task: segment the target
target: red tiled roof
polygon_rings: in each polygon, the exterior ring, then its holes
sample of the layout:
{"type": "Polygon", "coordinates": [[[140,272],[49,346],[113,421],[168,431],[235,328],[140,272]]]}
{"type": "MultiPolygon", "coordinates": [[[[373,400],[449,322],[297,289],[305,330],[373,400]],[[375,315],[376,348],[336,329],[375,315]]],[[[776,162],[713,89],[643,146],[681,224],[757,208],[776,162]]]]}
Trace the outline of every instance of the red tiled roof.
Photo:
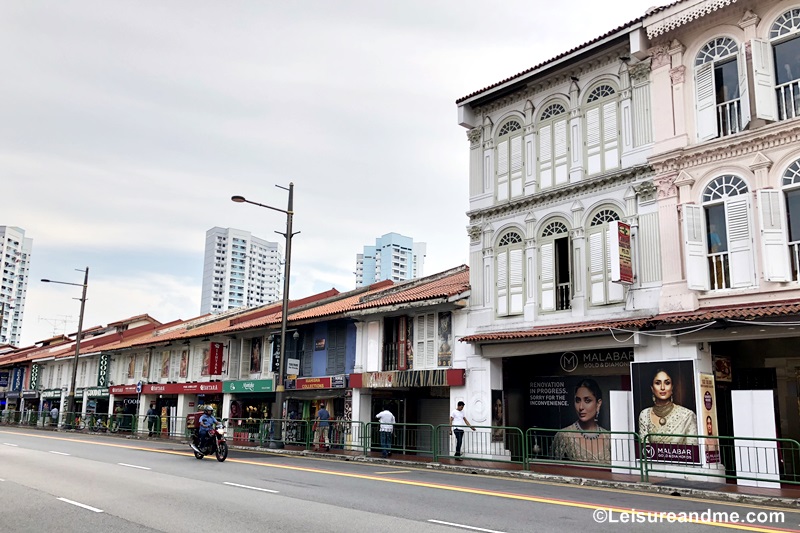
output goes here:
{"type": "Polygon", "coordinates": [[[361,297],[359,303],[353,306],[353,310],[373,308],[389,305],[394,305],[438,298],[448,298],[460,295],[470,290],[469,277],[469,268],[465,265],[461,266],[427,278],[405,282],[385,291],[361,297]]]}
{"type": "Polygon", "coordinates": [[[611,329],[641,328],[649,324],[650,316],[645,318],[627,319],[585,322],[535,327],[523,330],[476,334],[460,338],[461,342],[477,342],[507,340],[517,340],[530,338],[588,333],[603,331],[611,329]]]}
{"type": "Polygon", "coordinates": [[[652,322],[668,324],[676,323],[705,322],[712,320],[725,319],[750,320],[761,318],[782,317],[800,314],[800,300],[787,300],[773,303],[755,305],[751,304],[731,305],[702,308],[694,311],[663,314],[653,317],[652,322]]]}

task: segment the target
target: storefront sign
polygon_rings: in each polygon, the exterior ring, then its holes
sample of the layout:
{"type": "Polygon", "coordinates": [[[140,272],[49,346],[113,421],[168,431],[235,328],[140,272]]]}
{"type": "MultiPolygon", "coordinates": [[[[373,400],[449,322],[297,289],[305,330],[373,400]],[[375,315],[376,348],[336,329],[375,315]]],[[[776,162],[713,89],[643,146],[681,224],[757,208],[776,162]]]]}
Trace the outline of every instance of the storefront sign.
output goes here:
{"type": "Polygon", "coordinates": [[[630,225],[624,223],[619,221],[614,221],[609,224],[609,253],[611,260],[611,281],[624,284],[632,284],[634,280],[632,269],[631,251],[630,238],[631,234],[630,225]]]}
{"type": "Polygon", "coordinates": [[[293,380],[286,380],[285,386],[287,389],[302,390],[325,389],[340,388],[346,388],[347,380],[347,376],[343,374],[339,375],[322,377],[300,378],[293,380]]]}
{"type": "Polygon", "coordinates": [[[142,389],[142,393],[147,394],[197,394],[218,393],[223,391],[223,382],[207,382],[205,383],[186,383],[156,384],[144,385],[142,389]]]}
{"type": "Polygon", "coordinates": [[[18,391],[8,391],[10,392],[6,392],[6,398],[13,399],[20,398],[20,394],[22,394],[18,391]]]}
{"type": "Polygon", "coordinates": [[[14,391],[21,391],[23,387],[24,378],[25,374],[25,368],[19,367],[13,369],[11,389],[14,391]]]}
{"type": "Polygon", "coordinates": [[[295,358],[287,358],[287,362],[286,369],[287,374],[295,374],[293,375],[299,374],[300,366],[300,360],[295,358]]]}
{"type": "Polygon", "coordinates": [[[30,399],[39,398],[39,391],[27,390],[23,391],[22,390],[21,397],[24,399],[30,399]]]}
{"type": "Polygon", "coordinates": [[[0,373],[0,387],[8,387],[9,383],[9,372],[7,371],[3,371],[1,372],[0,373]]]}
{"type": "Polygon", "coordinates": [[[257,393],[267,393],[274,392],[273,384],[273,380],[269,379],[265,379],[261,380],[224,381],[222,392],[238,394],[257,393]]]}
{"type": "Polygon", "coordinates": [[[38,364],[32,364],[31,368],[31,372],[30,383],[29,385],[31,390],[37,390],[39,385],[40,365],[38,364]]]}
{"type": "Polygon", "coordinates": [[[108,398],[109,394],[109,388],[105,387],[90,387],[86,389],[86,393],[88,398],[108,398]]]}
{"type": "Polygon", "coordinates": [[[223,349],[223,344],[218,342],[210,342],[210,363],[209,374],[213,376],[214,375],[222,375],[223,349]]]}
{"type": "Polygon", "coordinates": [[[278,373],[280,370],[280,337],[276,335],[272,335],[272,363],[271,368],[273,372],[278,373]]]}
{"type": "MultiPolygon", "coordinates": [[[[717,415],[716,406],[714,374],[699,373],[699,379],[700,383],[701,407],[699,411],[700,415],[700,425],[704,435],[711,437],[718,435],[717,415]]],[[[719,440],[715,438],[705,439],[705,455],[706,463],[721,463],[719,444],[719,440]]]]}
{"type": "Polygon", "coordinates": [[[98,372],[97,387],[107,387],[109,383],[109,375],[110,367],[109,363],[110,355],[105,353],[100,355],[98,367],[98,372]]]}
{"type": "Polygon", "coordinates": [[[117,396],[122,395],[133,395],[137,394],[136,391],[136,384],[130,385],[118,385],[109,387],[109,393],[117,396]]]}
{"type": "Polygon", "coordinates": [[[400,371],[376,372],[350,375],[350,387],[355,388],[381,388],[404,387],[420,387],[463,386],[465,382],[465,371],[461,369],[439,369],[435,370],[400,371]]]}
{"type": "Polygon", "coordinates": [[[315,351],[320,351],[325,350],[326,344],[326,340],[325,338],[315,339],[315,351]]]}
{"type": "Polygon", "coordinates": [[[41,392],[41,397],[45,399],[60,398],[62,393],[62,389],[46,389],[41,392]]]}

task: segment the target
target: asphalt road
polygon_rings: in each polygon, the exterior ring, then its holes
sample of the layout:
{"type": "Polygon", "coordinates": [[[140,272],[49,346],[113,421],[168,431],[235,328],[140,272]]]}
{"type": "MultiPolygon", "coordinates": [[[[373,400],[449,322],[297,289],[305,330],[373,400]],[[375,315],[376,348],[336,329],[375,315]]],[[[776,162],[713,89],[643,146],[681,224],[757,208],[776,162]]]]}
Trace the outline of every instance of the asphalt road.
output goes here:
{"type": "Polygon", "coordinates": [[[354,462],[234,450],[223,464],[212,458],[196,461],[188,447],[175,443],[129,440],[117,437],[31,431],[4,427],[0,431],[0,531],[15,532],[214,532],[258,531],[277,532],[316,531],[325,533],[394,532],[423,533],[465,531],[509,533],[563,531],[620,532],[629,531],[718,531],[722,528],[743,531],[800,531],[800,512],[781,508],[769,508],[592,487],[585,487],[373,463],[354,462]],[[698,518],[716,518],[715,523],[671,522],[669,513],[697,513],[698,518]]]}

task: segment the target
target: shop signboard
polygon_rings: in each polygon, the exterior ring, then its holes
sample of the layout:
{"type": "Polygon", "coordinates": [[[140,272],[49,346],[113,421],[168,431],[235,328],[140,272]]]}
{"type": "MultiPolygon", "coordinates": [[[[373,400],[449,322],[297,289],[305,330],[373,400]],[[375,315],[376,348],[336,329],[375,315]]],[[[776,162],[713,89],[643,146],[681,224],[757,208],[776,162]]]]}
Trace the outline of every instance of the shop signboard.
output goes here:
{"type": "Polygon", "coordinates": [[[630,236],[631,238],[631,230],[629,225],[619,221],[612,221],[609,225],[609,253],[611,260],[611,281],[624,284],[632,284],[634,280],[632,268],[630,236]]]}
{"type": "Polygon", "coordinates": [[[98,372],[97,387],[107,387],[109,384],[109,380],[110,364],[109,366],[110,355],[105,353],[100,355],[98,366],[98,372]]]}
{"type": "Polygon", "coordinates": [[[109,388],[105,387],[88,387],[86,391],[87,398],[108,398],[109,394],[109,388]]]}
{"type": "Polygon", "coordinates": [[[286,368],[287,374],[299,374],[300,368],[300,360],[295,358],[287,358],[287,363],[286,368]]]}
{"type": "Polygon", "coordinates": [[[46,389],[41,392],[41,397],[44,399],[60,398],[62,394],[62,389],[46,389]]]}
{"type": "Polygon", "coordinates": [[[428,387],[442,387],[463,386],[465,382],[465,371],[461,369],[438,369],[434,370],[400,371],[372,372],[357,374],[351,374],[349,381],[351,387],[356,388],[428,387]]]}
{"type": "Polygon", "coordinates": [[[39,364],[32,364],[31,368],[31,372],[30,383],[29,385],[31,390],[35,390],[38,389],[39,382],[40,366],[39,364]]]}
{"type": "Polygon", "coordinates": [[[222,375],[223,350],[223,344],[219,342],[210,342],[210,362],[209,375],[222,375]]]}
{"type": "Polygon", "coordinates": [[[339,375],[335,375],[331,377],[331,388],[346,388],[346,381],[347,383],[346,375],[343,374],[339,375]]]}
{"type": "Polygon", "coordinates": [[[25,368],[18,367],[13,369],[12,378],[11,389],[14,391],[20,391],[23,389],[23,385],[25,373],[25,368]]]}
{"type": "MultiPolygon", "coordinates": [[[[142,394],[199,394],[218,393],[223,392],[223,382],[217,382],[193,383],[180,383],[154,384],[144,385],[142,388],[142,394]]],[[[132,385],[135,394],[136,386],[132,385]]]]}
{"type": "Polygon", "coordinates": [[[223,382],[223,387],[222,392],[227,393],[241,394],[256,393],[269,393],[274,392],[273,383],[273,379],[263,379],[261,380],[250,380],[228,381],[223,382]]]}
{"type": "Polygon", "coordinates": [[[7,371],[1,371],[0,374],[0,387],[8,387],[9,383],[9,372],[7,371]]]}
{"type": "Polygon", "coordinates": [[[26,390],[21,392],[21,397],[24,399],[31,399],[38,398],[39,396],[39,391],[31,390],[26,390]]]}
{"type": "Polygon", "coordinates": [[[110,394],[117,395],[136,395],[136,384],[130,385],[117,385],[109,387],[110,394]]]}

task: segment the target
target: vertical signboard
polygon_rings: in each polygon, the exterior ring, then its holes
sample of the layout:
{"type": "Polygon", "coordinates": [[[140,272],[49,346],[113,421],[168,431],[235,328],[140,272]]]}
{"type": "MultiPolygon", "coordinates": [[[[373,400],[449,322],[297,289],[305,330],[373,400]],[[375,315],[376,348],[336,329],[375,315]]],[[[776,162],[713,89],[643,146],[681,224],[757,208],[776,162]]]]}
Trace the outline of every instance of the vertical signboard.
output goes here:
{"type": "Polygon", "coordinates": [[[280,337],[275,334],[272,338],[273,351],[272,358],[272,371],[277,373],[280,369],[280,337]]]}
{"type": "Polygon", "coordinates": [[[634,280],[633,275],[631,251],[631,234],[630,225],[624,223],[619,221],[612,221],[609,225],[609,231],[610,243],[609,252],[611,263],[611,278],[612,282],[627,284],[632,284],[634,280]]]}
{"type": "Polygon", "coordinates": [[[40,365],[38,364],[32,364],[31,368],[31,372],[29,388],[31,390],[37,390],[39,385],[40,365]]]}
{"type": "Polygon", "coordinates": [[[108,387],[109,375],[109,360],[110,358],[109,354],[104,353],[100,355],[98,367],[98,372],[97,387],[108,387]]]}
{"type": "Polygon", "coordinates": [[[12,378],[11,391],[21,391],[23,388],[25,373],[25,368],[18,367],[13,369],[12,378]]]}
{"type": "Polygon", "coordinates": [[[223,351],[223,344],[219,342],[210,342],[210,367],[209,371],[210,375],[222,375],[223,351]]]}
{"type": "Polygon", "coordinates": [[[705,443],[705,458],[707,463],[718,463],[721,461],[720,456],[719,443],[715,436],[719,435],[717,421],[715,389],[714,375],[709,373],[699,373],[700,387],[700,392],[702,400],[702,405],[699,411],[700,415],[700,425],[704,435],[712,438],[704,439],[705,443]]]}

